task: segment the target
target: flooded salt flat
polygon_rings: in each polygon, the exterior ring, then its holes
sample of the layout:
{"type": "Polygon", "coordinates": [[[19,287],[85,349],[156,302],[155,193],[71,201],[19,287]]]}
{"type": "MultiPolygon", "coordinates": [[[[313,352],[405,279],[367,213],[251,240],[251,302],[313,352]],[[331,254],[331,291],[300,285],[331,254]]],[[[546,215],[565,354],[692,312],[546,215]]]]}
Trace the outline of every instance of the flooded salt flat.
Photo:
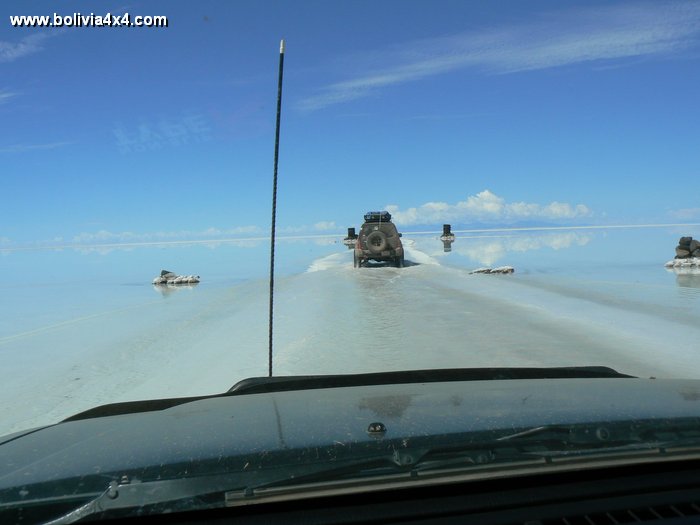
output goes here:
{"type": "MultiPolygon", "coordinates": [[[[663,377],[700,377],[700,329],[695,321],[700,313],[700,275],[678,275],[662,267],[682,231],[652,229],[643,231],[530,233],[458,238],[448,253],[434,236],[406,237],[408,267],[352,268],[352,254],[337,239],[279,243],[275,307],[274,374],[346,373],[446,367],[605,365],[633,375],[663,377]],[[516,267],[514,275],[469,275],[475,267],[505,264],[516,267]]],[[[2,265],[14,278],[1,285],[0,354],[3,362],[0,385],[0,434],[50,423],[99,404],[138,399],[208,394],[224,391],[242,378],[267,374],[268,298],[266,243],[241,246],[235,244],[171,249],[143,248],[126,251],[4,253],[2,265]],[[162,268],[203,276],[200,285],[174,288],[153,287],[149,282],[162,268]]]]}

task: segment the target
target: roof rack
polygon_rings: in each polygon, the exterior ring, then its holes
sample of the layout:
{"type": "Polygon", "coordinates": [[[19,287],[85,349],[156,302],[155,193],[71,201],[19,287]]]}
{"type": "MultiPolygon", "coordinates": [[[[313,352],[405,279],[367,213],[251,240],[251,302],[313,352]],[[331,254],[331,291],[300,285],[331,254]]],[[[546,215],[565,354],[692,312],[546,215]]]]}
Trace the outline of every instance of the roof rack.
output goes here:
{"type": "Polygon", "coordinates": [[[370,211],[365,214],[364,217],[365,222],[391,222],[391,214],[387,211],[370,211]]]}

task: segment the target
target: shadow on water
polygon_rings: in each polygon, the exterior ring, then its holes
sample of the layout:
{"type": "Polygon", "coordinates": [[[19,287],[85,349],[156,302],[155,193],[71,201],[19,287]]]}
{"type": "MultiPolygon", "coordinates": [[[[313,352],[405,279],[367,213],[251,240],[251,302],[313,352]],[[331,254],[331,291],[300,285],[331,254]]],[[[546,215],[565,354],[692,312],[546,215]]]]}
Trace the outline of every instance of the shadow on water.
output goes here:
{"type": "Polygon", "coordinates": [[[171,284],[164,284],[152,285],[153,289],[164,297],[168,297],[172,294],[184,290],[193,291],[197,285],[197,283],[192,284],[183,284],[179,285],[171,284]]]}
{"type": "MultiPolygon", "coordinates": [[[[394,263],[390,261],[369,261],[362,266],[362,269],[392,268],[396,268],[395,267],[394,263]]],[[[405,259],[404,263],[404,267],[420,266],[423,263],[420,263],[406,259],[405,259]]]]}

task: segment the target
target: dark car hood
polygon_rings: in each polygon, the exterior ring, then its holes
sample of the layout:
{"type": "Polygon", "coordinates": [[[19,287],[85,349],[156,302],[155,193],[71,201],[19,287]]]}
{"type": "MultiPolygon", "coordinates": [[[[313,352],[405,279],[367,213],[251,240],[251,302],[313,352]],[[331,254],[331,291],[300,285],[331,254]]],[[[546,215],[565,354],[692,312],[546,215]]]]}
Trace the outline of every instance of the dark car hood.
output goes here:
{"type": "Polygon", "coordinates": [[[386,428],[386,439],[511,428],[521,428],[600,421],[641,420],[700,416],[700,380],[680,380],[575,378],[496,381],[460,381],[314,389],[199,399],[162,410],[70,421],[16,436],[0,446],[0,490],[56,480],[96,475],[109,479],[133,472],[150,473],[154,476],[197,474],[198,465],[215,463],[225,458],[251,458],[291,450],[316,450],[335,444],[358,444],[375,440],[367,431],[370,423],[381,422],[386,428]]]}

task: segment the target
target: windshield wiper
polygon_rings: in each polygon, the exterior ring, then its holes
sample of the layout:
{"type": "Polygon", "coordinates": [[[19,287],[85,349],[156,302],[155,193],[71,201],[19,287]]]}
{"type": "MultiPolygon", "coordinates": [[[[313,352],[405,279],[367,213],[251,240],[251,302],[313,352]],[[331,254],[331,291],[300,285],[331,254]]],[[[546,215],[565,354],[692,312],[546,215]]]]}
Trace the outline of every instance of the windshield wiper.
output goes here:
{"type": "Polygon", "coordinates": [[[610,461],[633,454],[635,458],[659,455],[673,456],[674,451],[700,454],[700,418],[679,419],[541,426],[506,432],[487,431],[468,434],[417,437],[407,440],[386,440],[381,448],[357,446],[364,451],[353,457],[325,462],[286,464],[253,472],[233,472],[167,480],[141,481],[124,477],[119,481],[113,481],[94,499],[50,523],[54,525],[73,523],[86,517],[104,514],[109,517],[126,515],[138,508],[139,515],[197,509],[219,508],[264,500],[266,496],[283,494],[300,495],[332,489],[365,489],[388,482],[480,471],[492,472],[525,466],[534,468],[560,460],[576,459],[587,456],[610,461]]]}
{"type": "Polygon", "coordinates": [[[491,438],[431,447],[412,446],[395,448],[392,455],[330,469],[302,477],[300,476],[257,486],[255,490],[266,488],[345,479],[361,476],[409,473],[413,478],[425,472],[448,468],[471,468],[475,467],[500,468],[504,465],[527,462],[546,463],[557,458],[591,455],[611,456],[618,453],[637,452],[659,454],[686,447],[700,449],[700,421],[695,418],[655,428],[652,422],[631,424],[555,425],[539,426],[491,438]]]}
{"type": "Polygon", "coordinates": [[[335,467],[329,470],[328,466],[320,464],[292,469],[284,469],[286,474],[274,476],[268,481],[252,486],[241,482],[241,472],[223,473],[194,477],[149,481],[130,480],[125,477],[119,481],[111,481],[105,491],[71,511],[47,523],[47,525],[64,525],[103,515],[110,518],[131,516],[136,510],[139,516],[143,516],[190,510],[202,510],[225,507],[227,494],[239,493],[246,497],[254,496],[254,490],[260,487],[269,486],[295,479],[306,480],[316,477],[324,478],[331,472],[355,473],[390,464],[390,456],[345,463],[345,467],[335,467]]]}

